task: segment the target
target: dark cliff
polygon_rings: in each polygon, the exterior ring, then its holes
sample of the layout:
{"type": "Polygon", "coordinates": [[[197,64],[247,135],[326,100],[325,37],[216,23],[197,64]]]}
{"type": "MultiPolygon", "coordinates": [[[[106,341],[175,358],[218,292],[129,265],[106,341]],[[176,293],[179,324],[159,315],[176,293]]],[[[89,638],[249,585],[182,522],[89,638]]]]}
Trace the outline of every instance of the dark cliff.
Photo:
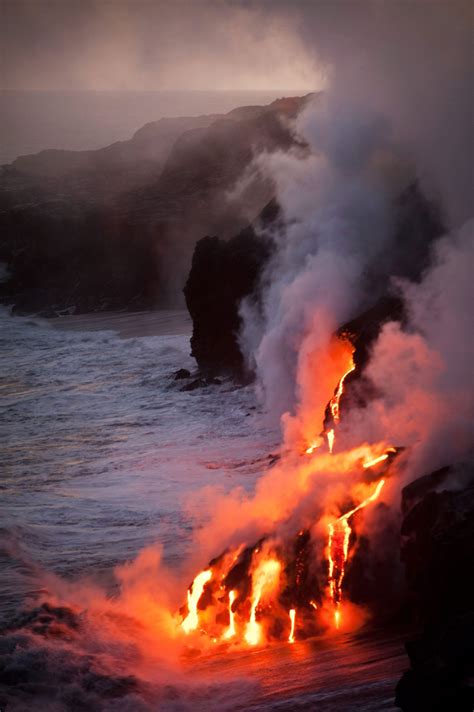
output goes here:
{"type": "Polygon", "coordinates": [[[406,643],[406,649],[411,666],[397,685],[396,704],[405,712],[470,712],[474,707],[474,611],[474,472],[471,465],[455,468],[447,467],[417,480],[404,489],[402,503],[404,517],[402,527],[402,560],[405,566],[408,593],[407,606],[420,630],[419,635],[406,643]]]}
{"type": "MultiPolygon", "coordinates": [[[[272,251],[272,242],[256,232],[253,226],[249,226],[233,238],[227,241],[214,237],[206,237],[198,241],[194,252],[191,269],[184,291],[187,306],[193,321],[193,332],[191,340],[192,355],[203,373],[212,374],[229,372],[240,377],[245,376],[243,358],[238,342],[238,335],[241,324],[239,309],[242,298],[257,292],[260,275],[272,251]]],[[[260,215],[258,221],[262,225],[267,225],[277,218],[278,206],[272,201],[260,215]]]]}
{"type": "Polygon", "coordinates": [[[99,309],[148,307],[173,304],[179,299],[188,273],[194,244],[204,235],[213,233],[229,238],[245,227],[272,197],[270,188],[263,180],[255,178],[248,189],[233,199],[231,193],[257,151],[289,147],[294,141],[286,119],[295,116],[307,99],[293,99],[278,100],[267,106],[243,107],[222,115],[165,119],[144,126],[131,139],[96,151],[44,151],[36,155],[20,157],[10,165],[0,167],[0,261],[7,264],[10,280],[0,285],[0,300],[14,305],[17,312],[44,311],[51,314],[67,307],[82,312],[99,309]]]}

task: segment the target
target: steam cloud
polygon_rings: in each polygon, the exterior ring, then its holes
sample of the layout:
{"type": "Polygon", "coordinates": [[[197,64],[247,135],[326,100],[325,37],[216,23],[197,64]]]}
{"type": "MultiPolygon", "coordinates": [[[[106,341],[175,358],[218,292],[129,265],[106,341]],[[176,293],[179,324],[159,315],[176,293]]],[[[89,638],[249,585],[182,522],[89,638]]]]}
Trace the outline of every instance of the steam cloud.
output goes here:
{"type": "Polygon", "coordinates": [[[468,274],[472,262],[471,169],[468,149],[471,139],[472,107],[468,97],[472,64],[468,57],[472,7],[464,2],[429,4],[416,2],[404,4],[402,13],[396,3],[369,3],[305,6],[301,34],[309,50],[325,63],[330,84],[323,98],[318,97],[296,121],[295,132],[308,146],[308,152],[260,156],[257,168],[273,179],[285,226],[272,234],[278,248],[262,282],[262,305],[257,308],[249,299],[241,306],[244,325],[240,341],[250,364],[256,368],[268,414],[281,419],[287,444],[309,429],[308,418],[320,423],[328,397],[321,374],[330,367],[324,355],[335,330],[376,300],[378,287],[398,274],[399,249],[395,239],[393,200],[407,184],[416,179],[426,194],[440,205],[449,233],[434,251],[433,266],[419,285],[398,284],[410,313],[408,332],[398,324],[386,325],[374,349],[368,374],[384,395],[384,405],[377,401],[371,417],[366,412],[353,415],[344,430],[349,443],[349,430],[366,439],[392,436],[400,445],[417,443],[417,466],[410,470],[411,477],[466,453],[470,403],[464,393],[469,377],[467,364],[472,363],[472,339],[467,307],[471,291],[468,274]],[[366,422],[365,432],[356,424],[357,418],[366,422]]]}

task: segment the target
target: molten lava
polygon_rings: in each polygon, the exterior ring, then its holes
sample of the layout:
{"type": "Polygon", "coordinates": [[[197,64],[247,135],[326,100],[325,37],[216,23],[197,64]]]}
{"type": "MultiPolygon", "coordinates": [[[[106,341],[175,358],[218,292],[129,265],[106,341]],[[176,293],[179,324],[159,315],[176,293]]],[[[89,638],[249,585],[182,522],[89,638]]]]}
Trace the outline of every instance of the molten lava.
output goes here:
{"type": "Polygon", "coordinates": [[[334,429],[329,429],[327,433],[327,438],[329,451],[332,455],[335,440],[335,436],[334,429]]]}
{"type": "Polygon", "coordinates": [[[229,593],[229,625],[223,636],[224,639],[230,639],[236,635],[235,620],[235,613],[232,608],[234,602],[236,597],[236,593],[233,589],[229,593]]]}
{"type": "Polygon", "coordinates": [[[317,437],[311,442],[305,451],[306,454],[311,454],[322,445],[324,441],[322,437],[317,437]]]}
{"type": "Polygon", "coordinates": [[[378,457],[364,463],[363,464],[364,469],[367,469],[372,467],[388,459],[389,455],[392,453],[396,453],[396,449],[394,448],[388,448],[386,452],[378,457]]]}
{"type": "MultiPolygon", "coordinates": [[[[331,415],[333,426],[324,431],[327,442],[329,451],[332,455],[335,441],[335,427],[340,421],[340,400],[344,392],[344,384],[346,377],[356,369],[353,359],[354,348],[348,340],[344,339],[341,343],[345,344],[346,352],[346,370],[340,378],[338,382],[333,395],[329,403],[329,411],[331,415]]],[[[305,451],[306,454],[312,454],[324,441],[322,437],[318,435],[308,446],[305,451]]]]}
{"type": "Polygon", "coordinates": [[[254,572],[252,578],[252,601],[250,613],[250,619],[246,626],[245,635],[246,642],[250,645],[257,645],[261,640],[261,626],[256,620],[256,614],[262,595],[265,591],[274,587],[278,581],[281,568],[280,562],[276,559],[266,559],[261,562],[254,572]]]}
{"type": "Polygon", "coordinates": [[[329,404],[331,414],[333,419],[335,423],[339,423],[340,419],[340,400],[342,395],[344,391],[344,382],[346,378],[349,374],[355,370],[355,365],[351,354],[350,360],[350,364],[348,368],[341,378],[339,382],[335,393],[329,404]]]}
{"type": "Polygon", "coordinates": [[[239,545],[227,549],[209,563],[208,568],[197,575],[187,593],[187,614],[181,625],[185,634],[198,629],[213,641],[228,641],[255,646],[270,640],[285,637],[290,644],[294,643],[297,618],[299,637],[313,635],[325,624],[328,601],[335,628],[343,627],[342,589],[350,552],[352,527],[350,521],[354,514],[379,498],[394,458],[400,451],[383,443],[363,444],[346,451],[334,451],[336,430],[341,418],[340,400],[344,392],[346,377],[355,370],[352,344],[344,338],[337,345],[331,344],[326,362],[329,369],[329,381],[324,384],[325,394],[333,393],[326,408],[321,435],[308,440],[304,432],[312,429],[312,410],[307,411],[307,419],[295,433],[294,447],[312,457],[308,460],[293,457],[291,450],[283,455],[272,471],[263,479],[257,516],[261,513],[267,518],[259,531],[268,531],[257,543],[244,540],[239,545]],[[310,517],[325,517],[333,511],[344,490],[356,505],[349,511],[326,520],[328,536],[325,552],[328,566],[326,582],[319,582],[322,561],[317,560],[319,548],[311,536],[321,528],[313,527],[310,517]],[[279,478],[287,478],[289,473],[295,477],[285,491],[288,501],[282,506],[278,496],[279,478]],[[303,528],[294,526],[300,501],[307,507],[304,515],[310,520],[303,528]],[[272,533],[273,521],[282,527],[272,533]]]}
{"type": "Polygon", "coordinates": [[[349,551],[349,543],[351,532],[352,531],[348,521],[356,512],[364,508],[379,497],[381,491],[386,481],[382,479],[377,485],[374,492],[357,506],[342,516],[336,522],[328,524],[328,545],[327,549],[329,566],[328,571],[329,589],[331,598],[335,607],[334,617],[336,628],[340,626],[340,613],[339,606],[342,599],[342,584],[345,573],[345,567],[349,551]]]}
{"type": "Polygon", "coordinates": [[[198,602],[202,595],[205,585],[212,577],[212,571],[209,569],[202,572],[196,576],[187,594],[188,614],[181,624],[182,628],[186,634],[197,629],[199,624],[197,609],[198,602]]]}
{"type": "Polygon", "coordinates": [[[293,643],[295,642],[295,628],[296,614],[296,610],[292,608],[289,612],[290,621],[291,625],[290,633],[288,638],[288,642],[292,644],[293,643]]]}

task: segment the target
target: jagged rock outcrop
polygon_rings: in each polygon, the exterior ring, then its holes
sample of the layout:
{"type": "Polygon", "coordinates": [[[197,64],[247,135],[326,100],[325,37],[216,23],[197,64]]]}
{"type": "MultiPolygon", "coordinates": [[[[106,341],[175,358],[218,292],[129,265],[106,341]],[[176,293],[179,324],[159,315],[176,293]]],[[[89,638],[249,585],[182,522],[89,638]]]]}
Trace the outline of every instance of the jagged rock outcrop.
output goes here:
{"type": "MultiPolygon", "coordinates": [[[[227,241],[214,237],[205,237],[198,242],[194,252],[191,269],[184,291],[187,306],[193,321],[193,332],[191,340],[192,355],[196,360],[201,372],[209,374],[229,372],[240,377],[244,375],[243,357],[238,342],[238,336],[241,324],[239,309],[241,301],[245,296],[255,293],[262,270],[267,262],[272,249],[272,244],[269,239],[257,234],[250,225],[233,238],[227,241]]],[[[272,201],[258,218],[263,225],[272,222],[278,215],[278,206],[272,201]]]]}
{"type": "Polygon", "coordinates": [[[423,624],[419,637],[406,643],[406,648],[411,666],[398,683],[395,703],[405,712],[470,712],[474,707],[474,578],[472,574],[474,570],[474,470],[468,466],[454,470],[447,467],[412,483],[403,492],[402,559],[405,565],[408,593],[408,605],[417,624],[423,624]],[[447,489],[449,479],[455,488],[447,489]]]}

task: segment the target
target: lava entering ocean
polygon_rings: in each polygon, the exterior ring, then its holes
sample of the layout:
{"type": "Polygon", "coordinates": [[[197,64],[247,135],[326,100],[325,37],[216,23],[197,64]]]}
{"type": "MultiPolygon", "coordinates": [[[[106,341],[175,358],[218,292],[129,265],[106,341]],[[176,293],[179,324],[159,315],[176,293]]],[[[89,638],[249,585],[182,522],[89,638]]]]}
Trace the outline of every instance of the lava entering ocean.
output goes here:
{"type": "Polygon", "coordinates": [[[387,480],[393,472],[393,462],[397,455],[397,449],[384,443],[366,444],[347,450],[335,450],[337,430],[341,420],[341,403],[347,377],[356,370],[352,344],[344,337],[331,346],[344,370],[333,387],[333,394],[327,406],[322,431],[297,453],[291,452],[284,453],[279,464],[294,470],[294,491],[308,492],[316,481],[324,481],[325,491],[315,509],[314,520],[296,531],[291,529],[295,518],[290,510],[285,526],[263,535],[258,542],[241,541],[238,547],[229,547],[194,578],[187,595],[187,605],[181,609],[182,616],[181,629],[187,635],[194,633],[212,641],[237,645],[257,646],[272,640],[287,640],[290,644],[326,628],[330,619],[330,626],[336,629],[350,626],[352,621],[343,619],[343,585],[347,567],[350,563],[356,524],[356,515],[379,498],[387,480]],[[327,538],[324,547],[319,543],[325,528],[327,538]]]}

